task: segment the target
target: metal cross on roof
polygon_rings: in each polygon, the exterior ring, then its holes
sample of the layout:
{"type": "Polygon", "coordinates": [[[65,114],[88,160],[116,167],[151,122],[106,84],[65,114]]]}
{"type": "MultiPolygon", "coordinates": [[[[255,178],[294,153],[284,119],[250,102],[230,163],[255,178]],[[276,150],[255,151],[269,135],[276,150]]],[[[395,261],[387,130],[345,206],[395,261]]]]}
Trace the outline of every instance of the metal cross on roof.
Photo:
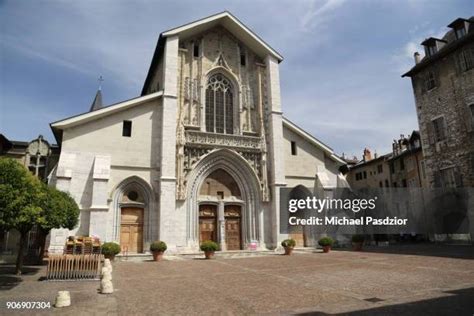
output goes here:
{"type": "Polygon", "coordinates": [[[99,90],[101,90],[102,83],[104,80],[102,76],[100,75],[99,79],[98,77],[99,86],[99,90]]]}

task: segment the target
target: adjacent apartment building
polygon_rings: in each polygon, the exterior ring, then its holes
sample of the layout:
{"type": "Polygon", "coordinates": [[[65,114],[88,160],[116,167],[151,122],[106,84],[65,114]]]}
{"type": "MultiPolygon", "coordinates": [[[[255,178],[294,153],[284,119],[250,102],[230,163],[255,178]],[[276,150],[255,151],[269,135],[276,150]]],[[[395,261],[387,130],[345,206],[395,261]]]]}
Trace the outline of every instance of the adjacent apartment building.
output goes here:
{"type": "Polygon", "coordinates": [[[430,187],[474,187],[474,181],[474,16],[468,19],[458,18],[447,26],[451,29],[441,39],[430,37],[421,43],[424,47],[425,55],[422,59],[418,51],[414,54],[415,66],[402,76],[411,78],[414,94],[426,169],[427,182],[430,187]]]}
{"type": "Polygon", "coordinates": [[[420,135],[418,131],[413,131],[411,135],[407,136],[401,135],[399,139],[392,142],[392,152],[384,155],[378,156],[375,154],[373,158],[370,149],[364,149],[363,159],[359,162],[348,167],[347,179],[352,189],[395,187],[425,187],[427,186],[423,155],[421,145],[420,135]]]}

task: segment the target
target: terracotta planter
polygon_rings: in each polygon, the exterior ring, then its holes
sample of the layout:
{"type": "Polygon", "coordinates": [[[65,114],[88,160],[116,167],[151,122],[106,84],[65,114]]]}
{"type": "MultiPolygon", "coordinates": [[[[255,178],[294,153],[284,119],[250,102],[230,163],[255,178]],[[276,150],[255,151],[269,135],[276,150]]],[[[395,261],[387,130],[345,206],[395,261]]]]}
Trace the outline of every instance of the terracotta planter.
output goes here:
{"type": "Polygon", "coordinates": [[[163,251],[154,251],[152,252],[153,258],[153,260],[159,262],[157,261],[161,261],[162,257],[163,257],[164,253],[163,251]]]}
{"type": "Polygon", "coordinates": [[[323,246],[323,251],[324,253],[328,253],[331,249],[331,246],[323,246]]]}
{"type": "Polygon", "coordinates": [[[356,251],[362,251],[363,243],[361,242],[354,243],[356,242],[352,243],[353,247],[353,250],[356,251]]]}
{"type": "Polygon", "coordinates": [[[211,259],[214,255],[215,252],[213,251],[205,251],[205,259],[211,259]]]}
{"type": "Polygon", "coordinates": [[[104,254],[104,258],[106,259],[110,259],[110,261],[113,261],[115,257],[115,254],[104,254]]]}
{"type": "Polygon", "coordinates": [[[294,248],[290,247],[284,247],[285,251],[285,253],[283,254],[287,255],[291,255],[294,248]]]}

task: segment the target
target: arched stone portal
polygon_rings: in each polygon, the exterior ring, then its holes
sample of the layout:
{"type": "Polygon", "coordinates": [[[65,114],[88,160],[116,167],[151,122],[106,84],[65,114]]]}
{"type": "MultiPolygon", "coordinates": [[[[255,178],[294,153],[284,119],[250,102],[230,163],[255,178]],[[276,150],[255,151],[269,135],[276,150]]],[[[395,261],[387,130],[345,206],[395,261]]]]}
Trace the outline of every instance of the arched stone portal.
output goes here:
{"type": "Polygon", "coordinates": [[[232,150],[223,149],[213,151],[205,156],[195,165],[187,180],[188,186],[188,198],[186,206],[187,212],[187,242],[189,247],[197,249],[201,240],[208,238],[220,243],[222,250],[231,250],[246,249],[250,243],[255,242],[258,246],[263,245],[262,218],[263,214],[260,203],[260,185],[257,177],[253,170],[243,158],[232,150]]]}
{"type": "Polygon", "coordinates": [[[158,233],[157,229],[158,215],[155,209],[154,195],[151,187],[146,181],[136,176],[132,176],[122,181],[116,188],[113,195],[113,226],[112,239],[121,245],[124,251],[141,253],[146,251],[151,241],[158,239],[158,233]]]}

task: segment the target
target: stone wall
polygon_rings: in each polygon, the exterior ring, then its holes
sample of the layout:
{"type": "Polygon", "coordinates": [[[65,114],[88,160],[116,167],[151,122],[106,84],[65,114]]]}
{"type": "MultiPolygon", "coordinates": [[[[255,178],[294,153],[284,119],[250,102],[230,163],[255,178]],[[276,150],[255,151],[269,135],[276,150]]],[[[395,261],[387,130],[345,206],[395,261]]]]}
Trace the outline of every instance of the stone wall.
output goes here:
{"type": "MultiPolygon", "coordinates": [[[[51,231],[50,246],[50,252],[62,252],[65,240],[70,235],[95,235],[100,237],[102,241],[118,241],[114,229],[117,208],[113,201],[114,193],[119,185],[125,180],[132,177],[138,177],[150,185],[155,193],[152,199],[157,199],[157,182],[159,166],[158,156],[160,140],[155,136],[162,134],[158,131],[161,127],[161,101],[154,100],[106,117],[75,126],[64,130],[61,154],[57,169],[52,182],[58,189],[70,192],[80,207],[80,223],[74,230],[60,229],[51,231]],[[132,120],[132,137],[122,137],[122,126],[124,120],[132,120]]],[[[158,218],[154,217],[154,221],[158,222],[158,218]]]]}
{"type": "Polygon", "coordinates": [[[413,90],[415,95],[416,107],[428,180],[428,184],[432,187],[437,185],[437,175],[440,170],[453,167],[457,176],[463,178],[458,185],[474,187],[474,143],[472,115],[469,109],[469,105],[474,103],[474,68],[463,72],[459,67],[459,53],[465,49],[474,49],[473,42],[455,50],[445,57],[434,62],[412,77],[413,90]],[[438,142],[434,139],[434,130],[432,126],[432,120],[441,116],[445,118],[447,136],[446,140],[438,142]],[[436,87],[427,91],[424,87],[425,79],[430,71],[434,72],[436,79],[436,87]]]}
{"type": "Polygon", "coordinates": [[[314,187],[317,173],[320,172],[324,172],[328,175],[329,181],[328,185],[331,187],[337,187],[338,164],[333,160],[327,157],[324,151],[309,142],[306,139],[295,133],[288,128],[284,127],[283,130],[283,148],[285,163],[285,178],[288,187],[295,187],[299,185],[303,185],[311,189],[314,187]],[[295,142],[297,149],[296,155],[292,155],[291,148],[291,141],[295,142]]]}

